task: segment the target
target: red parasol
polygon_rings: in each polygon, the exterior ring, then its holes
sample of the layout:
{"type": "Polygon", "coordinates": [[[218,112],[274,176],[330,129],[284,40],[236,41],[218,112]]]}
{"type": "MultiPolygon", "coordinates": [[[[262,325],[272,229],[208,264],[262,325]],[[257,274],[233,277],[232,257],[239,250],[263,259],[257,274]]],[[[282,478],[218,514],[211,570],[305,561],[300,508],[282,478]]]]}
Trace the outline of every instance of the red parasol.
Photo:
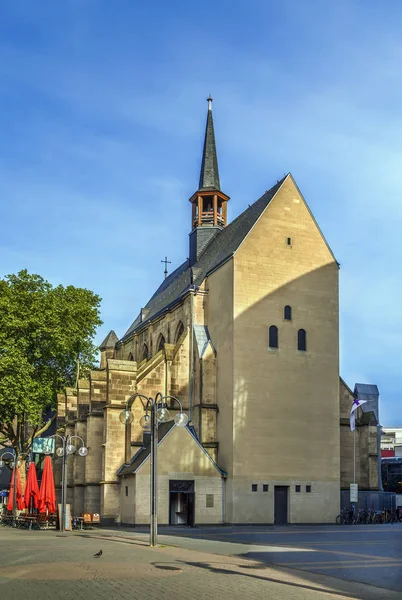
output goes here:
{"type": "Polygon", "coordinates": [[[39,496],[38,508],[40,513],[54,513],[56,509],[56,497],[53,473],[51,460],[50,456],[46,456],[45,458],[40,489],[39,496]]]}
{"type": "Polygon", "coordinates": [[[39,489],[35,465],[32,461],[29,467],[26,484],[24,498],[26,508],[30,509],[32,507],[36,509],[38,508],[39,494],[39,489]]]}
{"type": "Polygon", "coordinates": [[[17,483],[16,488],[16,505],[18,510],[23,510],[25,507],[25,505],[22,494],[22,489],[20,476],[18,467],[17,469],[13,469],[12,474],[9,491],[9,497],[8,499],[7,510],[11,511],[13,510],[14,488],[14,475],[16,471],[16,479],[17,483]]]}

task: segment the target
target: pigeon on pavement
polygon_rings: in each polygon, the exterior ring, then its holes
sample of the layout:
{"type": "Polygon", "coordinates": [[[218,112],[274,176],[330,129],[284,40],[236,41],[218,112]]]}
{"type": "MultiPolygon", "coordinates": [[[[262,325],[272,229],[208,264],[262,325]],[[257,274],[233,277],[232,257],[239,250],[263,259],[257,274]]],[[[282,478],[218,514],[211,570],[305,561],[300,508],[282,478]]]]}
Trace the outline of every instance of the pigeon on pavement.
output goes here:
{"type": "Polygon", "coordinates": [[[97,557],[98,558],[102,556],[102,550],[99,551],[99,552],[94,555],[94,557],[97,557]]]}

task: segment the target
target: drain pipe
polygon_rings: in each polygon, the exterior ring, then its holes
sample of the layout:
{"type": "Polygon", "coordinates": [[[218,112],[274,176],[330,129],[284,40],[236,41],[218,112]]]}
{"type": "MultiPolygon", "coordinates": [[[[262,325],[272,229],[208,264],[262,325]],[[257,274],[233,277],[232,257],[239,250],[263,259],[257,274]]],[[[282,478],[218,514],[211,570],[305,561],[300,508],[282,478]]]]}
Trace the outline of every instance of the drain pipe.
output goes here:
{"type": "Polygon", "coordinates": [[[222,520],[222,525],[226,524],[225,523],[226,516],[225,513],[225,494],[226,482],[226,478],[222,476],[222,520]]]}
{"type": "Polygon", "coordinates": [[[190,373],[189,398],[189,423],[193,422],[192,421],[193,415],[193,406],[194,384],[194,296],[196,295],[198,288],[193,284],[190,289],[190,359],[189,363],[190,373]]]}

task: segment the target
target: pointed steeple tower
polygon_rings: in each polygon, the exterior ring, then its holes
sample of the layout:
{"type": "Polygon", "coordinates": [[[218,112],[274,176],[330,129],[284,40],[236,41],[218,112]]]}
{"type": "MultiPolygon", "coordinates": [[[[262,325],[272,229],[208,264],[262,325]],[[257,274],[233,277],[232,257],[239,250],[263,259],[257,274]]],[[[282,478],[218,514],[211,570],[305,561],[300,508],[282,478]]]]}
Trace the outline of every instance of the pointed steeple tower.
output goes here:
{"type": "Polygon", "coordinates": [[[208,97],[208,106],[207,119],[204,143],[203,153],[199,184],[199,191],[217,190],[220,191],[220,185],[218,165],[216,147],[214,129],[212,111],[212,98],[208,97]]]}
{"type": "Polygon", "coordinates": [[[227,203],[229,196],[221,192],[212,112],[212,99],[209,95],[207,118],[199,185],[197,192],[189,199],[192,204],[192,231],[190,235],[190,264],[195,264],[209,243],[221,229],[227,225],[227,203]]]}

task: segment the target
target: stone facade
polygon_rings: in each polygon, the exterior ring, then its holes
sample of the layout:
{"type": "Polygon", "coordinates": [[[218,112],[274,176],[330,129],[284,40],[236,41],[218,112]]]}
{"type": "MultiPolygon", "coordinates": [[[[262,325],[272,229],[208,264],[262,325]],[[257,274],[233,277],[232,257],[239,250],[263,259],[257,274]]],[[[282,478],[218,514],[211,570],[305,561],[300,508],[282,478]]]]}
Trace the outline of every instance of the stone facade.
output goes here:
{"type": "MultiPolygon", "coordinates": [[[[174,428],[161,443],[161,459],[158,466],[160,521],[169,523],[169,484],[174,480],[195,481],[195,523],[274,523],[284,519],[290,523],[333,522],[339,511],[340,488],[352,482],[353,438],[347,426],[354,395],[339,378],[339,330],[338,279],[339,267],[292,176],[288,174],[226,229],[226,204],[229,198],[219,190],[201,189],[191,198],[193,227],[214,226],[214,235],[206,246],[190,248],[190,259],[166,280],[120,341],[112,331],[101,346],[100,369],[92,371],[88,381],[79,381],[78,389],[59,396],[60,426],[84,439],[90,451],[85,459],[77,456],[68,462],[69,499],[73,504],[73,512],[99,512],[106,522],[146,523],[149,518],[149,460],[130,470],[144,449],[143,431],[138,423],[145,410],[138,398],[132,406],[133,424],[127,429],[118,418],[132,394],[177,396],[191,420],[189,430],[174,428]],[[272,327],[276,330],[275,343],[270,339],[272,327]]],[[[379,487],[371,418],[358,420],[357,445],[358,483],[367,490],[379,487]]],[[[176,406],[168,407],[174,415],[176,406]]]]}
{"type": "MultiPolygon", "coordinates": [[[[196,502],[196,524],[220,524],[224,523],[223,487],[225,483],[225,479],[207,453],[186,428],[174,427],[159,445],[160,449],[158,453],[158,523],[163,524],[169,524],[169,482],[173,480],[194,481],[194,486],[196,502]],[[210,501],[207,506],[207,495],[210,501]]],[[[124,524],[149,524],[150,502],[150,461],[149,456],[134,474],[123,476],[121,486],[121,519],[124,524]]]]}

